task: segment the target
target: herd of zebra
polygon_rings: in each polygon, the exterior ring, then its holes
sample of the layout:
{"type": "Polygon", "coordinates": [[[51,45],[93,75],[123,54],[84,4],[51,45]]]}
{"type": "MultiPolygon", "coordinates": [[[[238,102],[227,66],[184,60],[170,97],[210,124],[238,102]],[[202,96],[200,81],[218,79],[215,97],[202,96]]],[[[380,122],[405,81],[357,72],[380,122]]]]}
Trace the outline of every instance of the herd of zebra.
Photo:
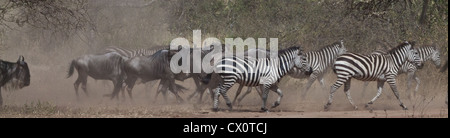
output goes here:
{"type": "MultiPolygon", "coordinates": [[[[377,95],[367,103],[366,107],[374,103],[377,98],[381,95],[383,86],[386,80],[404,111],[408,109],[400,99],[396,84],[396,77],[402,73],[408,73],[408,92],[412,79],[416,80],[417,84],[414,94],[418,91],[419,79],[414,72],[423,67],[423,61],[432,60],[436,66],[440,67],[440,51],[437,46],[426,46],[414,48],[414,44],[406,41],[388,51],[376,51],[368,55],[348,52],[342,40],[315,51],[304,52],[300,46],[295,46],[278,51],[271,51],[259,49],[249,49],[244,52],[244,58],[235,55],[227,57],[222,55],[221,59],[213,63],[214,67],[214,73],[172,73],[170,63],[170,58],[181,50],[181,46],[178,50],[170,50],[168,46],[162,46],[146,49],[130,50],[118,47],[108,47],[103,52],[82,56],[73,60],[70,65],[67,78],[73,75],[75,68],[78,72],[78,77],[74,84],[75,91],[78,98],[78,88],[80,84],[85,94],[88,95],[86,87],[88,75],[95,79],[110,80],[114,83],[113,93],[105,95],[111,98],[118,97],[118,93],[126,89],[130,98],[132,98],[132,89],[137,81],[144,83],[150,81],[160,80],[157,90],[157,94],[162,93],[166,101],[168,90],[176,96],[178,102],[184,102],[178,93],[187,88],[175,83],[175,80],[183,81],[189,78],[193,79],[196,86],[196,91],[187,98],[190,99],[199,94],[198,104],[202,102],[202,97],[205,91],[209,89],[213,104],[213,111],[219,110],[219,98],[221,94],[230,110],[235,102],[240,102],[245,96],[251,92],[252,87],[256,87],[262,99],[261,110],[267,111],[266,101],[270,90],[278,94],[277,100],[272,104],[272,108],[280,105],[283,94],[278,85],[283,76],[288,75],[294,78],[308,78],[308,81],[300,96],[304,98],[311,85],[317,80],[325,88],[323,77],[328,68],[332,68],[333,72],[337,75],[337,81],[332,85],[328,101],[323,108],[327,111],[333,100],[333,96],[337,89],[344,85],[344,91],[351,105],[356,109],[358,108],[354,103],[349,91],[352,78],[366,82],[366,86],[369,81],[377,81],[377,95]],[[227,91],[236,83],[240,85],[232,103],[227,95],[227,91]],[[271,52],[278,52],[278,57],[269,57],[259,58],[258,54],[270,55],[271,52]],[[243,87],[247,85],[248,89],[245,94],[238,98],[243,87]],[[248,53],[258,53],[253,55],[248,53]]],[[[211,52],[213,48],[209,50],[201,50],[202,57],[211,52]]],[[[190,65],[190,69],[201,67],[194,62],[190,65]]],[[[192,56],[194,48],[190,48],[190,53],[192,56]]]]}

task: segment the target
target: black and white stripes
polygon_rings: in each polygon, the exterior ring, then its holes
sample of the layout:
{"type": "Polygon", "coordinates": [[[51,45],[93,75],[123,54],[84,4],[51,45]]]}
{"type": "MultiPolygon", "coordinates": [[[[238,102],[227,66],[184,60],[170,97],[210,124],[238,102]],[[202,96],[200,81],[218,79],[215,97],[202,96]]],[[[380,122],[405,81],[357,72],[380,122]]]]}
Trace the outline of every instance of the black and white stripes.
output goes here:
{"type": "Polygon", "coordinates": [[[405,42],[390,51],[385,55],[363,55],[354,53],[350,53],[344,54],[338,57],[334,65],[333,70],[337,75],[337,81],[331,87],[330,95],[327,104],[324,106],[327,111],[330,104],[331,105],[334,92],[341,86],[344,85],[344,91],[350,103],[357,109],[357,106],[353,102],[349,92],[351,80],[353,78],[364,81],[378,81],[378,93],[366,106],[373,103],[381,94],[383,85],[386,80],[393,91],[394,94],[400,103],[401,107],[406,110],[407,109],[402,102],[399,97],[396,84],[396,77],[402,65],[409,61],[415,64],[420,66],[422,62],[417,51],[418,50],[413,49],[412,45],[407,42],[405,42]]]}
{"type": "MultiPolygon", "coordinates": [[[[420,79],[416,76],[415,72],[424,67],[419,67],[417,66],[413,63],[409,62],[405,62],[401,67],[398,72],[398,74],[406,73],[408,74],[407,81],[407,88],[406,92],[407,92],[409,96],[411,96],[411,92],[410,92],[412,80],[416,80],[416,86],[414,92],[414,96],[415,96],[419,88],[420,83],[420,79]]],[[[437,68],[439,68],[441,63],[440,56],[440,50],[435,45],[433,46],[425,46],[416,48],[422,61],[424,62],[431,59],[437,68]]],[[[382,51],[375,51],[371,54],[376,54],[381,55],[386,54],[386,52],[382,51]]],[[[367,87],[368,83],[369,82],[366,82],[363,91],[363,96],[365,92],[365,88],[367,87]]]]}
{"type": "Polygon", "coordinates": [[[226,57],[222,58],[219,62],[215,64],[215,71],[222,79],[222,81],[215,91],[213,107],[214,111],[218,109],[218,98],[220,93],[226,101],[227,105],[232,108],[231,102],[228,97],[226,93],[237,81],[240,85],[251,86],[258,86],[262,89],[263,95],[262,93],[263,104],[261,108],[263,111],[267,110],[266,106],[266,102],[269,89],[275,91],[279,96],[277,100],[272,107],[278,106],[280,102],[283,95],[281,90],[278,88],[277,84],[281,78],[289,72],[294,66],[303,70],[309,70],[310,68],[306,62],[306,58],[302,50],[298,47],[292,47],[284,50],[278,51],[278,58],[241,58],[234,56],[226,57]]]}
{"type": "Polygon", "coordinates": [[[289,71],[289,76],[293,77],[294,78],[304,78],[309,76],[308,82],[305,89],[302,93],[302,98],[306,97],[307,92],[316,79],[317,80],[322,84],[320,85],[324,86],[323,80],[323,76],[326,70],[333,64],[337,57],[347,52],[346,48],[344,47],[343,40],[340,41],[324,47],[319,50],[315,51],[306,52],[307,61],[312,68],[312,73],[310,74],[304,74],[306,73],[294,68],[290,73],[289,71]]]}
{"type": "Polygon", "coordinates": [[[111,46],[105,49],[105,53],[113,52],[116,53],[121,56],[128,59],[133,57],[142,56],[147,56],[152,55],[158,51],[160,50],[167,49],[168,49],[168,47],[164,47],[162,46],[158,47],[154,47],[145,49],[139,49],[131,50],[119,47],[111,46]]]}

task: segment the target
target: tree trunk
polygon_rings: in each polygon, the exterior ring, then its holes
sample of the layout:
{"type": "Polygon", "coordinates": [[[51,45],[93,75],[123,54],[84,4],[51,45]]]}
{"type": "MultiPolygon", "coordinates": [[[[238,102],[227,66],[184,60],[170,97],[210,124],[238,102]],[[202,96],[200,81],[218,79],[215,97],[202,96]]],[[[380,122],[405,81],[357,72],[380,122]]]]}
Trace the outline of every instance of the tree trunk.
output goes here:
{"type": "Polygon", "coordinates": [[[426,25],[427,17],[427,13],[426,15],[429,5],[428,7],[429,3],[429,0],[423,0],[423,3],[422,12],[419,20],[419,24],[424,25],[426,25]]]}

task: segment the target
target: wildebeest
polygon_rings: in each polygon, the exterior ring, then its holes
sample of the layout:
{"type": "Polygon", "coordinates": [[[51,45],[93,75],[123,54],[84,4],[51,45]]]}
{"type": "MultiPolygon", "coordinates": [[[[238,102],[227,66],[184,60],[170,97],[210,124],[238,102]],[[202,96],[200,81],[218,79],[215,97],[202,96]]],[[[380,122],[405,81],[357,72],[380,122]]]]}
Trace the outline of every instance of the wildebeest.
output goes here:
{"type": "MultiPolygon", "coordinates": [[[[30,74],[29,69],[27,64],[24,60],[24,56],[19,56],[19,58],[16,63],[12,62],[4,61],[0,59],[0,87],[2,87],[6,89],[20,89],[22,88],[30,85],[30,74]]],[[[3,100],[1,94],[1,88],[0,90],[0,107],[3,103],[3,100]]]]}
{"type": "Polygon", "coordinates": [[[78,99],[79,95],[78,88],[81,82],[82,88],[86,95],[88,94],[86,87],[87,79],[88,75],[97,80],[110,80],[114,83],[114,88],[111,97],[111,99],[115,97],[122,87],[123,81],[126,77],[123,71],[123,64],[125,60],[124,58],[116,53],[106,53],[102,54],[85,55],[73,60],[70,65],[67,78],[71,77],[76,68],[78,72],[78,77],[74,84],[75,91],[78,99]]]}
{"type": "MultiPolygon", "coordinates": [[[[126,74],[127,78],[126,77],[125,83],[127,86],[128,93],[131,95],[132,88],[133,88],[137,80],[140,79],[144,83],[150,81],[157,80],[161,79],[160,84],[163,84],[162,88],[168,88],[171,92],[175,94],[178,102],[183,102],[183,99],[177,94],[181,90],[175,82],[176,77],[181,77],[171,71],[170,66],[169,60],[171,55],[169,50],[161,50],[150,56],[140,56],[134,57],[124,62],[124,70],[126,74]]],[[[188,76],[184,77],[187,78],[188,76]]],[[[165,93],[164,94],[165,97],[165,93]]]]}

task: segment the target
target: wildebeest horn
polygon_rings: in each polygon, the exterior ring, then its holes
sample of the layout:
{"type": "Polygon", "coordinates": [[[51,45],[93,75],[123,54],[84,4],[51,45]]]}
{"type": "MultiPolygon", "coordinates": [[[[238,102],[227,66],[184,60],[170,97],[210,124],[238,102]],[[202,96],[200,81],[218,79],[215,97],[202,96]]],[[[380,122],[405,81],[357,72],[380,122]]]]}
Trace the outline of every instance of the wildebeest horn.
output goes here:
{"type": "Polygon", "coordinates": [[[20,54],[18,61],[24,61],[24,57],[21,55],[20,54]]]}

